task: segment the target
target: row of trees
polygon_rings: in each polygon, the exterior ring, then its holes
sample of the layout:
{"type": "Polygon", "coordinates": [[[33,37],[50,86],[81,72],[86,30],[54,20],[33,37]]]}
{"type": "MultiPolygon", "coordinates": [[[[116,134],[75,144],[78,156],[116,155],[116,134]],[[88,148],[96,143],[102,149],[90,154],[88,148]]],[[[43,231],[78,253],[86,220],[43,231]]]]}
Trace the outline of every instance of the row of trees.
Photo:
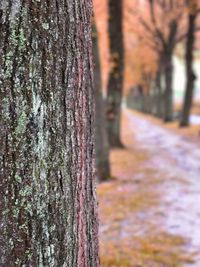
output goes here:
{"type": "MultiPolygon", "coordinates": [[[[46,0],[42,1],[26,0],[0,1],[0,86],[1,90],[0,123],[0,148],[1,166],[0,195],[1,199],[0,210],[0,266],[99,266],[98,251],[98,223],[96,207],[94,146],[96,142],[96,155],[99,180],[104,180],[110,177],[109,156],[109,147],[122,147],[120,136],[121,105],[124,79],[123,0],[108,0],[108,28],[110,55],[110,66],[106,100],[102,95],[100,64],[98,42],[95,23],[91,29],[92,5],[91,0],[46,0]],[[96,103],[96,135],[94,135],[93,96],[96,103]],[[96,62],[93,80],[93,56],[96,62]],[[91,35],[92,31],[94,44],[92,52],[91,35]]],[[[151,50],[151,55],[147,58],[140,55],[139,61],[141,82],[139,87],[146,103],[150,103],[152,93],[158,99],[153,105],[145,103],[145,108],[168,121],[173,119],[173,95],[172,90],[173,68],[172,59],[177,43],[186,38],[187,86],[184,108],[181,124],[186,126],[192,99],[194,76],[192,66],[197,16],[199,11],[197,0],[179,0],[175,1],[147,0],[141,2],[141,8],[134,15],[139,23],[140,30],[136,32],[139,47],[151,50]],[[154,71],[146,66],[148,59],[154,61],[154,71]]],[[[135,10],[138,4],[133,2],[135,10]]]]}
{"type": "Polygon", "coordinates": [[[196,33],[198,29],[197,24],[197,19],[199,12],[199,0],[193,0],[161,1],[157,0],[147,0],[142,2],[137,11],[138,12],[133,11],[138,27],[134,32],[138,42],[135,49],[137,49],[145,51],[145,55],[149,54],[151,56],[137,59],[139,54],[136,55],[136,63],[135,68],[140,68],[140,77],[138,80],[138,84],[144,100],[143,102],[142,109],[146,112],[152,113],[157,116],[163,118],[165,122],[173,120],[173,56],[179,43],[185,43],[185,52],[186,78],[187,82],[185,92],[184,102],[181,114],[180,123],[181,126],[187,126],[189,123],[189,117],[192,104],[192,100],[194,88],[195,75],[193,69],[193,54],[195,46],[195,41],[196,33]],[[151,68],[147,67],[148,65],[153,67],[151,68]]]}
{"type": "Polygon", "coordinates": [[[96,32],[94,42],[97,48],[95,53],[96,63],[96,111],[96,133],[97,168],[99,176],[99,180],[104,180],[110,177],[109,158],[109,147],[121,147],[120,132],[121,105],[123,92],[125,59],[124,47],[124,14],[128,13],[134,20],[134,28],[129,25],[133,30],[127,34],[134,35],[131,56],[132,60],[126,58],[127,61],[132,61],[132,74],[137,85],[135,90],[129,94],[127,98],[130,105],[134,104],[134,106],[145,112],[150,113],[168,122],[174,120],[173,85],[173,57],[177,50],[179,44],[185,47],[186,83],[185,94],[182,109],[180,116],[180,126],[185,126],[189,125],[189,118],[192,105],[194,88],[195,76],[193,68],[193,63],[195,44],[195,40],[198,29],[198,17],[200,4],[199,0],[188,0],[166,1],[155,0],[135,1],[131,1],[129,5],[124,5],[123,0],[108,0],[108,30],[110,54],[110,67],[107,88],[107,95],[105,100],[102,96],[102,90],[97,36],[96,32]],[[134,94],[134,98],[130,97],[134,94]]]}
{"type": "MultiPolygon", "coordinates": [[[[109,165],[109,147],[123,146],[120,139],[120,129],[121,105],[123,92],[124,76],[125,57],[124,48],[124,19],[123,14],[128,11],[130,16],[134,17],[134,25],[138,26],[133,28],[130,34],[134,36],[132,51],[133,76],[138,89],[128,95],[128,103],[133,104],[145,112],[153,114],[163,119],[165,122],[172,121],[174,117],[173,102],[173,56],[176,52],[177,44],[185,44],[186,79],[187,81],[183,106],[180,118],[180,126],[187,126],[189,123],[189,117],[192,104],[195,76],[193,69],[193,53],[195,46],[195,41],[196,33],[198,29],[197,22],[200,4],[198,0],[191,0],[163,1],[157,0],[133,1],[128,5],[124,5],[123,0],[108,0],[108,30],[110,54],[110,67],[107,88],[107,95],[105,100],[102,96],[102,91],[100,70],[100,66],[98,58],[98,52],[95,53],[97,78],[95,79],[98,90],[98,97],[102,101],[96,100],[97,127],[97,162],[99,177],[100,181],[110,176],[109,165]],[[130,94],[137,94],[142,103],[138,106],[136,102],[136,98],[131,99],[130,94]]],[[[99,42],[96,40],[97,46],[99,42]]]]}

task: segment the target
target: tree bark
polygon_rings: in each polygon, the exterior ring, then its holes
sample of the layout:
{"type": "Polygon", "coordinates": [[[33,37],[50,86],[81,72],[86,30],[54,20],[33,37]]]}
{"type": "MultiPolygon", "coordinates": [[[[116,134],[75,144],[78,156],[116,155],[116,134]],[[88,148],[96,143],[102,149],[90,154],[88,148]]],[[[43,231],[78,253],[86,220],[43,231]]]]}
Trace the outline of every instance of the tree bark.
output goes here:
{"type": "Polygon", "coordinates": [[[93,51],[95,64],[94,69],[95,101],[95,113],[96,135],[95,134],[96,141],[96,160],[98,180],[100,181],[104,181],[109,179],[110,178],[110,174],[109,151],[109,147],[107,131],[107,126],[105,110],[106,110],[106,106],[103,97],[102,91],[101,72],[100,59],[99,54],[98,37],[95,22],[93,24],[93,51]]]}
{"type": "Polygon", "coordinates": [[[109,34],[110,46],[111,62],[111,66],[109,74],[109,78],[107,92],[107,110],[108,130],[108,134],[109,142],[111,146],[121,146],[120,133],[121,106],[123,86],[124,56],[123,33],[123,0],[109,0],[109,34]]]}
{"type": "Polygon", "coordinates": [[[92,95],[93,93],[91,29],[90,25],[92,4],[90,0],[83,2],[79,0],[50,0],[42,1],[12,0],[10,1],[1,1],[0,6],[0,95],[0,169],[1,173],[0,184],[0,266],[25,266],[72,267],[99,266],[97,233],[98,227],[95,195],[93,113],[92,95]]]}
{"type": "Polygon", "coordinates": [[[188,30],[187,34],[186,51],[185,59],[186,61],[186,75],[187,79],[186,86],[184,101],[181,118],[180,126],[182,127],[187,126],[189,125],[189,121],[190,111],[192,106],[193,94],[194,89],[195,75],[193,69],[193,54],[195,39],[195,25],[197,14],[194,12],[189,14],[188,19],[188,30]]]}

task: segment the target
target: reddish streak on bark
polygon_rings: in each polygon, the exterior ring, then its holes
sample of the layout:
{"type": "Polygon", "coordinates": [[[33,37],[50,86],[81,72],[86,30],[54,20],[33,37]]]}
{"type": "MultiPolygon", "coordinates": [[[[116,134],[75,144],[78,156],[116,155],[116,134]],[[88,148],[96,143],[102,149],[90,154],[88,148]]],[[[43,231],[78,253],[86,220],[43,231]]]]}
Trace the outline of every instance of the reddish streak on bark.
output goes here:
{"type": "Polygon", "coordinates": [[[92,95],[91,58],[91,47],[90,24],[92,9],[91,0],[67,0],[65,1],[50,1],[51,5],[47,5],[42,1],[8,1],[11,4],[0,7],[0,15],[7,19],[3,20],[3,29],[1,33],[0,44],[0,59],[3,63],[1,73],[3,94],[1,109],[0,134],[3,144],[0,148],[0,157],[3,158],[2,181],[0,181],[7,193],[1,192],[3,202],[0,211],[0,266],[34,266],[38,264],[42,266],[76,266],[80,267],[99,266],[98,251],[96,204],[93,181],[94,171],[92,163],[94,155],[93,132],[91,121],[93,121],[92,106],[92,95]],[[15,16],[11,14],[16,5],[21,7],[15,16]],[[9,59],[9,71],[7,67],[7,55],[10,51],[12,55],[9,59]],[[19,33],[23,35],[22,45],[19,33]],[[55,75],[50,74],[55,71],[55,75]]]}
{"type": "MultiPolygon", "coordinates": [[[[85,152],[86,152],[86,142],[84,137],[84,133],[83,129],[85,129],[84,122],[85,113],[86,109],[86,98],[84,94],[80,91],[80,103],[82,107],[82,112],[83,113],[79,114],[78,127],[80,147],[79,158],[80,160],[79,165],[80,163],[79,170],[80,170],[78,182],[78,190],[80,190],[78,208],[78,242],[79,246],[78,255],[78,266],[83,267],[87,266],[87,264],[85,260],[87,259],[87,255],[85,255],[86,251],[85,245],[87,240],[86,235],[85,215],[85,199],[83,193],[86,183],[86,175],[85,170],[86,158],[87,156],[85,152]]],[[[81,82],[81,75],[83,72],[83,65],[81,61],[80,60],[79,71],[79,78],[78,78],[81,82]]]]}

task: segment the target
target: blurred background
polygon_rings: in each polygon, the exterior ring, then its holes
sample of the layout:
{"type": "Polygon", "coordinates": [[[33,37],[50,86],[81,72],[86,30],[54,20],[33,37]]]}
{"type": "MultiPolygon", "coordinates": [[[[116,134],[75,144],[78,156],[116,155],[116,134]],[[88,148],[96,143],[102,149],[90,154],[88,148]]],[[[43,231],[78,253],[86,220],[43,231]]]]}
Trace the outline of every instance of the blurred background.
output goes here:
{"type": "Polygon", "coordinates": [[[94,0],[93,39],[95,70],[94,80],[95,84],[96,128],[96,160],[97,164],[99,213],[100,221],[100,258],[102,267],[168,267],[189,266],[200,267],[200,140],[200,0],[94,0]]]}

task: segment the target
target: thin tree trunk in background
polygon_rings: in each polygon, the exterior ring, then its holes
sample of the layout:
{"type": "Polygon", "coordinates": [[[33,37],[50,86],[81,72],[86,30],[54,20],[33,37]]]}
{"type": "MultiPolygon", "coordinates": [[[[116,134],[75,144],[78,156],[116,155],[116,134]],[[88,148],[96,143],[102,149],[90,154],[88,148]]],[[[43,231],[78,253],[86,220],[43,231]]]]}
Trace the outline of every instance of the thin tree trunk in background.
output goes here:
{"type": "Polygon", "coordinates": [[[148,90],[144,90],[143,99],[144,113],[150,114],[151,113],[150,110],[150,98],[148,90]]]}
{"type": "Polygon", "coordinates": [[[156,117],[161,118],[163,117],[163,98],[161,84],[161,74],[160,70],[158,70],[156,76],[155,87],[156,85],[156,99],[155,103],[156,109],[155,113],[156,117]]]}
{"type": "Polygon", "coordinates": [[[162,67],[162,55],[161,53],[159,57],[157,71],[155,80],[156,94],[156,116],[159,118],[163,118],[163,96],[162,79],[163,72],[162,67]]]}
{"type": "Polygon", "coordinates": [[[172,20],[169,26],[169,34],[167,40],[167,41],[163,46],[162,62],[164,79],[165,81],[164,96],[163,94],[164,100],[164,104],[163,102],[164,107],[163,118],[165,122],[169,122],[173,120],[173,54],[176,44],[176,38],[178,30],[178,22],[175,18],[175,20],[172,20]]]}
{"type": "Polygon", "coordinates": [[[94,134],[92,94],[93,95],[91,30],[90,25],[92,4],[90,0],[83,2],[79,0],[62,0],[38,1],[1,1],[0,6],[0,95],[0,168],[1,172],[0,185],[0,266],[9,266],[90,267],[99,266],[97,234],[98,229],[94,183],[94,134]]]}
{"type": "Polygon", "coordinates": [[[122,99],[123,83],[124,59],[123,31],[123,0],[109,0],[109,34],[110,46],[111,64],[107,92],[107,110],[108,130],[108,134],[109,142],[111,146],[121,146],[120,133],[121,106],[122,99]]]}
{"type": "Polygon", "coordinates": [[[186,44],[186,57],[185,55],[186,62],[186,75],[187,79],[186,86],[184,101],[182,113],[181,118],[180,126],[188,126],[189,124],[189,120],[190,112],[192,105],[193,95],[194,89],[195,75],[193,69],[193,55],[195,39],[195,24],[197,15],[194,11],[194,13],[189,14],[188,21],[187,43],[186,44]]]}
{"type": "Polygon", "coordinates": [[[103,99],[102,89],[101,74],[100,60],[99,53],[98,39],[96,27],[95,22],[93,24],[93,42],[94,60],[95,64],[94,69],[94,83],[95,89],[94,87],[95,95],[95,112],[96,134],[95,136],[96,140],[96,156],[97,172],[99,181],[104,181],[108,179],[109,179],[110,175],[109,152],[109,146],[108,142],[107,129],[106,124],[107,126],[106,118],[105,114],[106,106],[103,99]]]}
{"type": "Polygon", "coordinates": [[[165,122],[169,122],[173,120],[173,68],[172,57],[172,53],[167,53],[165,54],[164,63],[164,77],[165,81],[164,100],[164,112],[163,117],[165,122]]]}
{"type": "Polygon", "coordinates": [[[145,113],[146,112],[145,99],[145,94],[144,89],[141,85],[140,89],[141,87],[141,111],[145,113]]]}

